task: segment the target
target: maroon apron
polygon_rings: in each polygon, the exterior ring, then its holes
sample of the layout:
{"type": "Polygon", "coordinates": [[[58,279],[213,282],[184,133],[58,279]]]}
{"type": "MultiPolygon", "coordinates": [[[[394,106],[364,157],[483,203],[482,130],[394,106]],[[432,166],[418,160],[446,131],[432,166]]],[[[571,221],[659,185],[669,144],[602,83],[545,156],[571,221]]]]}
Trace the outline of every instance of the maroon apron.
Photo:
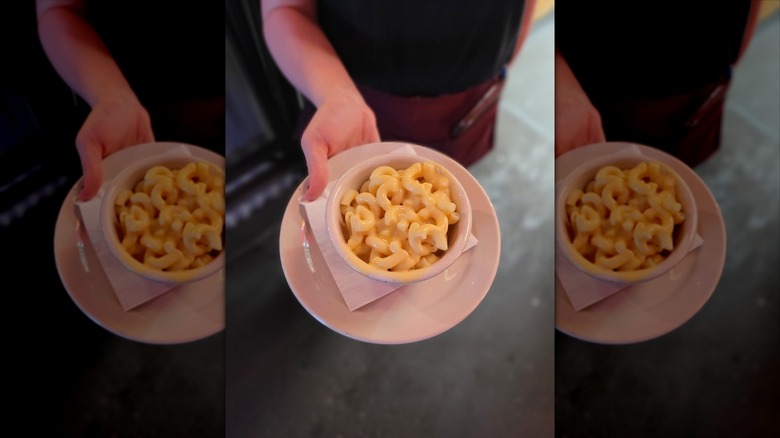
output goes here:
{"type": "Polygon", "coordinates": [[[692,167],[702,163],[718,150],[720,145],[724,101],[730,85],[731,75],[727,72],[715,81],[687,92],[665,97],[618,101],[598,104],[606,137],[610,141],[629,141],[655,147],[671,154],[692,167]]]}
{"type": "MultiPolygon", "coordinates": [[[[408,97],[398,96],[360,85],[358,87],[368,106],[374,111],[381,141],[395,141],[411,143],[429,147],[449,156],[464,166],[468,166],[480,160],[493,148],[495,126],[498,103],[504,83],[504,77],[500,76],[488,82],[477,85],[460,92],[434,97],[408,97]]],[[[313,116],[315,108],[306,100],[296,132],[296,139],[299,141],[305,128],[313,116]]]]}
{"type": "Polygon", "coordinates": [[[187,143],[203,147],[214,151],[223,154],[225,146],[225,96],[218,96],[213,98],[197,98],[157,100],[150,99],[147,106],[152,122],[152,128],[156,141],[173,141],[187,143]]]}

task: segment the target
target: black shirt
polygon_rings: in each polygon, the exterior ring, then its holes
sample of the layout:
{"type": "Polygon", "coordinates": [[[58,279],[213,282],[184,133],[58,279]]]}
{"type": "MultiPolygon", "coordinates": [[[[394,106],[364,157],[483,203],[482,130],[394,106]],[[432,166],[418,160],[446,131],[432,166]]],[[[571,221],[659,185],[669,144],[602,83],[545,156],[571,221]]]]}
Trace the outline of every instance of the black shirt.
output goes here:
{"type": "Polygon", "coordinates": [[[510,58],[517,42],[525,1],[521,0],[495,2],[456,0],[323,0],[318,3],[318,21],[351,75],[356,82],[393,94],[431,96],[460,91],[494,78],[510,58]]]}
{"type": "Polygon", "coordinates": [[[140,0],[126,1],[87,1],[87,18],[103,40],[133,89],[143,102],[150,98],[155,99],[206,98],[224,95],[225,60],[225,6],[223,1],[140,0]]]}
{"type": "Polygon", "coordinates": [[[718,2],[664,2],[652,1],[588,2],[577,0],[564,0],[556,4],[556,44],[583,87],[592,99],[651,97],[667,96],[687,91],[715,80],[734,63],[739,52],[751,1],[733,0],[718,2]]]}

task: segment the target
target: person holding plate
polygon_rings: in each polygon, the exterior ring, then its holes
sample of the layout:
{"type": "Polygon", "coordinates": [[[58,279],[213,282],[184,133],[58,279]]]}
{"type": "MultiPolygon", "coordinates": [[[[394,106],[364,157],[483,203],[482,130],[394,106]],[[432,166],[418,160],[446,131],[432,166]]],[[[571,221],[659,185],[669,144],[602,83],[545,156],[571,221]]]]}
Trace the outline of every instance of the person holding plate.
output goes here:
{"type": "Polygon", "coordinates": [[[75,139],[84,175],[80,199],[85,202],[96,194],[103,181],[101,162],[103,158],[123,148],[137,144],[167,140],[196,144],[222,153],[224,148],[224,22],[214,18],[224,16],[224,3],[215,1],[201,2],[193,8],[190,2],[152,1],[115,2],[80,0],[38,0],[36,4],[39,37],[46,54],[59,75],[91,109],[75,139]],[[186,20],[181,18],[181,11],[187,8],[186,20]]]}
{"type": "Polygon", "coordinates": [[[566,2],[556,7],[556,156],[580,146],[607,141],[627,141],[656,147],[675,156],[690,166],[701,164],[719,149],[724,101],[731,82],[731,70],[740,58],[751,38],[758,14],[760,1],[726,1],[716,7],[708,8],[693,2],[676,3],[671,11],[667,4],[638,2],[566,2]]]}
{"type": "Polygon", "coordinates": [[[281,70],[306,99],[296,136],[300,141],[309,171],[308,187],[303,195],[305,200],[317,199],[328,183],[327,158],[351,147],[381,141],[401,141],[428,146],[446,153],[467,167],[480,159],[492,149],[497,105],[503,85],[505,67],[518,52],[529,29],[535,0],[507,1],[487,7],[481,2],[460,2],[456,5],[435,1],[367,1],[261,0],[264,36],[271,53],[281,70]]]}

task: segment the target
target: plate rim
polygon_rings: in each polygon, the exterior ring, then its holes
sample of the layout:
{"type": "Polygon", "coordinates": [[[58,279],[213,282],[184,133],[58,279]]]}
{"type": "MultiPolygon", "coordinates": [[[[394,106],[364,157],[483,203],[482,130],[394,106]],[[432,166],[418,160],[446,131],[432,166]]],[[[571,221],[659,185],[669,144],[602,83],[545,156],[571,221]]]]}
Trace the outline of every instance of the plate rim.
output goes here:
{"type": "MultiPolygon", "coordinates": [[[[384,345],[393,345],[408,344],[423,341],[442,334],[455,327],[472,314],[488,294],[497,274],[500,262],[501,248],[501,238],[500,225],[495,208],[489,196],[477,179],[462,165],[443,153],[422,145],[403,142],[388,141],[361,145],[344,151],[338,155],[345,154],[340,159],[349,160],[351,155],[359,156],[360,152],[366,148],[377,147],[388,148],[410,146],[423,156],[430,154],[435,156],[439,159],[446,161],[448,166],[459,168],[458,172],[463,172],[473,185],[471,190],[479,190],[478,196],[482,197],[486,207],[489,207],[489,216],[492,221],[491,226],[495,231],[496,244],[495,261],[492,265],[492,269],[484,275],[486,285],[483,292],[465,310],[460,317],[456,318],[443,329],[411,338],[391,340],[374,338],[349,332],[342,327],[329,324],[322,315],[317,314],[300,295],[293,285],[283,255],[283,246],[285,242],[284,227],[281,226],[279,240],[280,260],[285,277],[291,291],[301,305],[313,318],[332,331],[354,340],[368,343],[384,345]]],[[[305,178],[293,192],[287,204],[282,220],[303,219],[298,211],[297,204],[297,196],[306,182],[305,178]],[[298,216],[287,219],[288,212],[298,216]]],[[[445,273],[441,273],[437,276],[418,283],[422,284],[432,281],[445,273]]],[[[464,177],[456,175],[460,180],[464,177]]],[[[470,200],[475,195],[470,194],[470,200]]],[[[472,209],[475,204],[472,200],[472,209]]]]}
{"type": "MultiPolygon", "coordinates": [[[[718,238],[722,237],[722,250],[718,258],[718,271],[713,281],[713,285],[710,291],[702,296],[701,300],[695,304],[682,320],[677,322],[671,327],[641,336],[621,337],[597,337],[585,335],[577,332],[569,327],[564,327],[559,324],[557,307],[560,299],[568,301],[564,290],[559,291],[560,282],[556,273],[555,286],[555,297],[556,307],[555,328],[562,333],[579,340],[606,345],[623,345],[634,344],[649,341],[668,334],[678,329],[693,318],[706,304],[713,295],[723,273],[727,250],[727,237],[725,227],[725,222],[716,199],[707,185],[695,171],[679,159],[664,151],[653,147],[633,142],[612,141],[587,145],[570,151],[578,155],[588,155],[587,160],[615,152],[612,148],[635,146],[639,148],[643,154],[660,159],[673,166],[686,169],[685,175],[680,175],[690,183],[689,178],[694,177],[693,183],[699,187],[696,191],[700,195],[707,195],[716,211],[702,210],[701,203],[697,202],[697,208],[700,214],[704,211],[718,218],[716,223],[718,238]],[[559,298],[558,294],[564,294],[563,298],[559,298]],[[587,151],[597,150],[588,154],[587,151]]],[[[556,185],[566,176],[556,173],[556,185]]],[[[556,171],[558,167],[558,159],[569,153],[556,157],[556,171]]],[[[651,281],[647,284],[663,280],[664,277],[651,281]]],[[[605,301],[613,298],[608,297],[605,301]]],[[[699,257],[698,252],[695,257],[699,257]]],[[[588,310],[584,309],[580,312],[588,310]]]]}
{"type": "MultiPolygon", "coordinates": [[[[73,257],[78,257],[76,246],[59,242],[72,238],[75,243],[75,237],[64,224],[68,215],[73,215],[73,200],[83,177],[79,177],[75,182],[62,201],[54,226],[53,249],[55,264],[62,285],[68,295],[79,310],[93,322],[105,330],[120,337],[136,342],[155,345],[176,345],[194,342],[216,335],[224,331],[225,326],[224,315],[224,278],[222,282],[222,290],[215,295],[222,295],[222,312],[223,318],[221,324],[215,324],[216,328],[195,333],[187,337],[181,336],[177,337],[155,336],[159,331],[146,331],[145,335],[124,330],[112,324],[107,320],[98,316],[86,308],[76,292],[71,291],[72,286],[65,279],[69,277],[58,254],[73,249],[73,257]]],[[[203,147],[183,142],[160,141],[139,144],[124,148],[104,158],[104,163],[108,161],[120,161],[123,157],[141,153],[143,157],[152,156],[145,151],[153,147],[161,148],[159,154],[177,147],[184,146],[194,152],[201,154],[211,155],[224,163],[224,156],[203,147]]],[[[196,282],[191,283],[188,287],[209,284],[224,276],[224,267],[212,275],[196,282]]],[[[145,304],[125,312],[141,312],[148,311],[150,307],[145,304]]],[[[180,287],[165,294],[180,293],[184,290],[180,287]]],[[[76,275],[88,277],[87,273],[80,272],[76,275]]],[[[113,294],[114,290],[109,290],[106,294],[113,294]]],[[[91,244],[89,250],[94,251],[91,244]]],[[[218,299],[213,303],[219,303],[218,299]]]]}

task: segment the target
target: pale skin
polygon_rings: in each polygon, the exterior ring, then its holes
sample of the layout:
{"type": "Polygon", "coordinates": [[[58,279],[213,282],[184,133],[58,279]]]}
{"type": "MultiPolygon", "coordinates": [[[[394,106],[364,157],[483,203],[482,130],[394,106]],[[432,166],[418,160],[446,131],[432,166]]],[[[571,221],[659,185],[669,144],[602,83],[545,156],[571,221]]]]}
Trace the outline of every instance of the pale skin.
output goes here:
{"type": "Polygon", "coordinates": [[[555,59],[555,156],[560,155],[579,146],[606,141],[599,112],[593,105],[562,55],[556,49],[555,59]]]}
{"type": "MultiPolygon", "coordinates": [[[[365,102],[356,85],[317,22],[316,0],[262,0],[260,4],[263,21],[264,37],[271,53],[280,69],[288,79],[318,109],[302,135],[301,146],[305,156],[309,175],[303,200],[310,201],[320,197],[328,182],[327,158],[352,147],[380,141],[375,114],[365,102]]],[[[526,2],[526,11],[515,52],[516,56],[528,30],[535,0],[526,2]]]]}
{"type": "Polygon", "coordinates": [[[98,191],[103,181],[102,159],[123,148],[137,144],[155,141],[149,116],[99,36],[85,18],[85,2],[81,0],[36,0],[39,39],[46,54],[55,69],[65,82],[90,105],[91,111],[77,134],[76,142],[83,173],[83,184],[78,199],[84,201],[91,199],[98,191]]]}
{"type": "Polygon", "coordinates": [[[316,22],[316,2],[304,0],[263,0],[261,4],[264,35],[270,51],[280,68],[295,87],[310,100],[317,110],[302,136],[301,143],[309,171],[308,186],[303,196],[304,200],[313,200],[321,195],[328,181],[327,158],[351,147],[380,140],[374,113],[367,105],[334,49],[316,22]]]}

